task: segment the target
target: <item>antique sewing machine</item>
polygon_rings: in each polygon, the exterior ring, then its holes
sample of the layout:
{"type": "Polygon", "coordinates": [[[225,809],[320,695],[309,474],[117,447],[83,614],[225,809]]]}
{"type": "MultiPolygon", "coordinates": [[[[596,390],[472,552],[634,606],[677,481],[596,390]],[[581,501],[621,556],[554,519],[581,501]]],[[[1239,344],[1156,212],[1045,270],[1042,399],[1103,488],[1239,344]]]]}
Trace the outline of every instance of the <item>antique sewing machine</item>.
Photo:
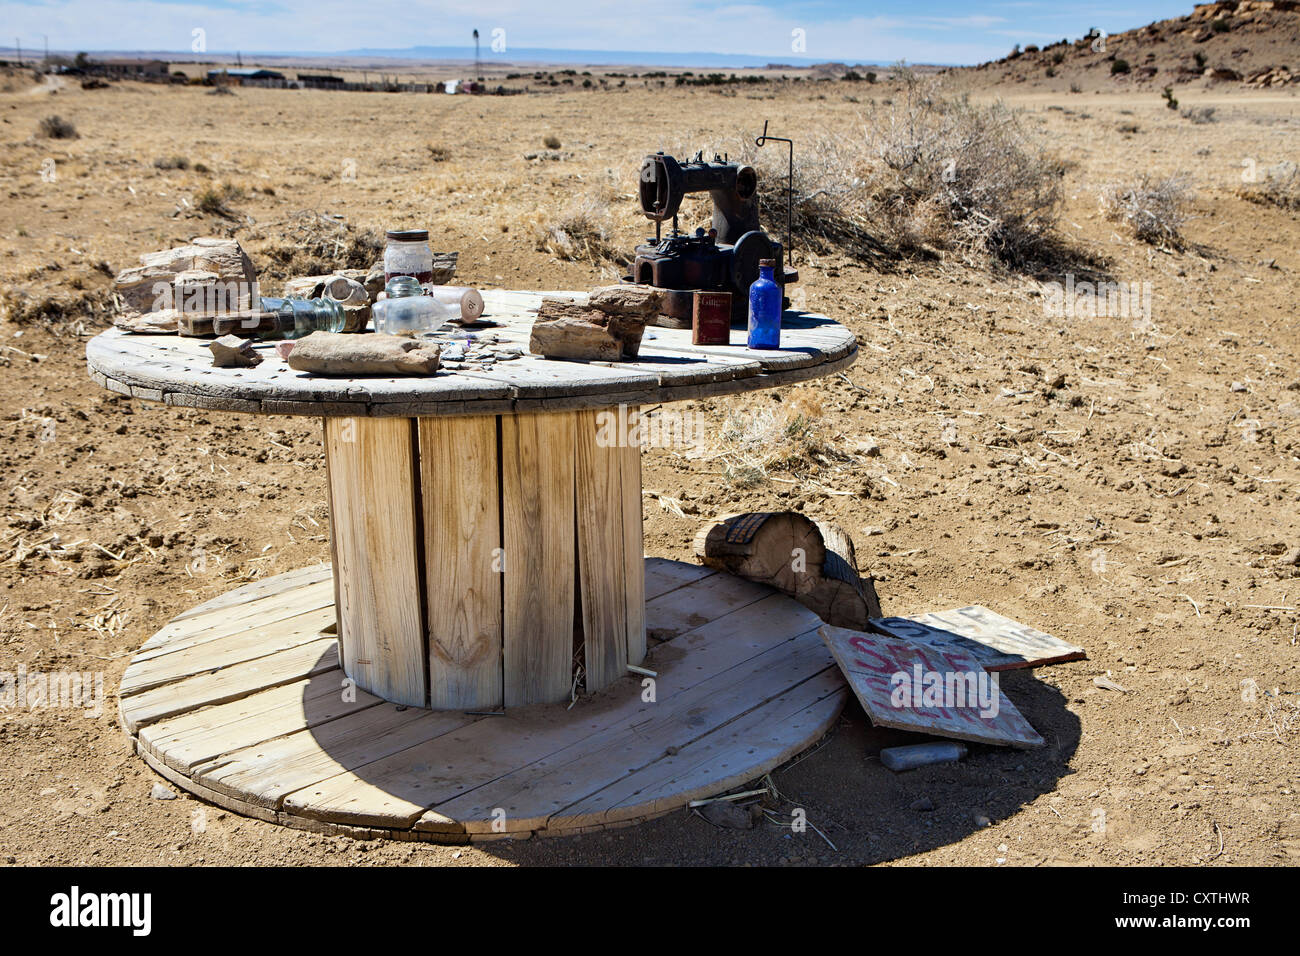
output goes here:
{"type": "Polygon", "coordinates": [[[636,247],[631,272],[624,280],[667,290],[660,324],[690,328],[694,291],[730,291],[732,324],[746,322],[749,286],[759,277],[759,260],[774,259],[776,280],[783,288],[799,279],[796,271],[786,266],[787,247],[764,232],[759,222],[758,175],[753,167],[718,156],[706,161],[701,153],[684,163],[661,151],[645,157],[640,172],[639,196],[642,213],[655,223],[655,235],[636,247]],[[685,195],[708,191],[713,204],[712,224],[685,234],[679,230],[678,214],[685,195]],[[671,233],[662,235],[662,224],[671,219],[671,233]]]}

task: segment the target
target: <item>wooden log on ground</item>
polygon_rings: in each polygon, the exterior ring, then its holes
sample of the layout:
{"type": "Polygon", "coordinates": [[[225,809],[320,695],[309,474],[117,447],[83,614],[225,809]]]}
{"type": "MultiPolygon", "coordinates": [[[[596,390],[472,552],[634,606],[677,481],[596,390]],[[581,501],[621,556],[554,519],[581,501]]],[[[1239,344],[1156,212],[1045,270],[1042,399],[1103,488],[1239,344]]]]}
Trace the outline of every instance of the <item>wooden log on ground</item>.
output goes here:
{"type": "Polygon", "coordinates": [[[864,630],[870,618],[882,616],[873,581],[859,577],[853,544],[846,531],[830,523],[817,521],[797,512],[770,512],[729,515],[705,525],[695,539],[695,550],[702,564],[771,586],[795,598],[832,626],[864,630]]]}

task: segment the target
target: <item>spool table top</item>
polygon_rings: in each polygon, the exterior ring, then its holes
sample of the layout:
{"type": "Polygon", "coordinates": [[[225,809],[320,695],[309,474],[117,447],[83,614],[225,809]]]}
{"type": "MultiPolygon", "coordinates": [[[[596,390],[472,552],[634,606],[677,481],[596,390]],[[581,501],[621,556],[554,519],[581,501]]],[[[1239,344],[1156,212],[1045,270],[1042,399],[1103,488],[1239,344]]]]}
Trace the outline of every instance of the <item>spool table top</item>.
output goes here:
{"type": "MultiPolygon", "coordinates": [[[[526,413],[674,401],[769,388],[831,374],[851,365],[857,354],[856,338],[847,328],[822,315],[787,310],[783,317],[780,351],[753,351],[742,345],[692,346],[690,331],[647,326],[638,358],[614,363],[548,360],[530,353],[483,370],[446,369],[427,377],[322,377],[291,370],[272,348],[262,350],[264,361],[255,368],[214,368],[206,339],[169,335],[137,335],[110,328],[86,345],[90,376],[106,388],[127,395],[177,406],[257,413],[321,416],[425,416],[526,413]]],[[[466,330],[526,349],[530,331],[543,295],[582,296],[579,292],[484,291],[484,320],[497,324],[466,330]]],[[[733,330],[732,341],[743,340],[743,333],[733,330]]]]}

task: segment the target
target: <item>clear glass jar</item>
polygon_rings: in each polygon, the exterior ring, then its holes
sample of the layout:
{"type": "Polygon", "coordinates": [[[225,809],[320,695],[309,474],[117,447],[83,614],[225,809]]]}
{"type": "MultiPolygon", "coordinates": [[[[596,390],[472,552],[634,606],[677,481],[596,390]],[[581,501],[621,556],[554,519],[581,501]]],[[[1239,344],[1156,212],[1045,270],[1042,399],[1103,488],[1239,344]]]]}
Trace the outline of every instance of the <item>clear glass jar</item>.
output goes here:
{"type": "Polygon", "coordinates": [[[411,335],[434,330],[454,316],[459,316],[459,310],[430,296],[424,294],[418,282],[412,277],[401,275],[395,277],[386,284],[385,297],[372,305],[372,316],[376,333],[411,335]]]}
{"type": "Polygon", "coordinates": [[[386,283],[396,276],[411,276],[421,283],[428,283],[432,281],[433,273],[433,257],[428,243],[429,235],[428,230],[392,230],[386,232],[386,245],[384,253],[384,270],[386,283]]]}

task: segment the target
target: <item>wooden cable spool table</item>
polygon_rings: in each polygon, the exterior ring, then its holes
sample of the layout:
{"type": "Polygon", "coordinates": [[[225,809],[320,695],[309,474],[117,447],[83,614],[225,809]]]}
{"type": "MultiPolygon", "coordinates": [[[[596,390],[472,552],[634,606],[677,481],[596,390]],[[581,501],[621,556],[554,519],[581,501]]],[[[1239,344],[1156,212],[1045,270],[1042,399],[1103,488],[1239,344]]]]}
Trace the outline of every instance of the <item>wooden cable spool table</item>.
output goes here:
{"type": "MultiPolygon", "coordinates": [[[[775,387],[833,373],[853,363],[857,345],[850,331],[820,315],[785,313],[780,351],[690,345],[690,331],[648,327],[638,359],[610,364],[551,361],[530,355],[482,369],[443,370],[431,377],[330,378],[294,372],[269,348],[257,368],[214,368],[204,339],[106,331],[86,346],[91,377],[121,394],[183,407],[319,417],[323,419],[333,562],[246,585],[177,617],[145,643],[123,676],[119,709],[123,725],[148,763],[178,785],[229,809],[295,826],[445,842],[570,832],[645,819],[762,774],[820,737],[842,708],[846,688],[815,631],[821,621],[793,599],[724,573],[642,555],[640,447],[628,438],[641,406],[775,387]],[[628,671],[631,664],[656,672],[650,681],[628,671]]],[[[542,292],[484,292],[487,333],[524,347],[542,292]]]]}

